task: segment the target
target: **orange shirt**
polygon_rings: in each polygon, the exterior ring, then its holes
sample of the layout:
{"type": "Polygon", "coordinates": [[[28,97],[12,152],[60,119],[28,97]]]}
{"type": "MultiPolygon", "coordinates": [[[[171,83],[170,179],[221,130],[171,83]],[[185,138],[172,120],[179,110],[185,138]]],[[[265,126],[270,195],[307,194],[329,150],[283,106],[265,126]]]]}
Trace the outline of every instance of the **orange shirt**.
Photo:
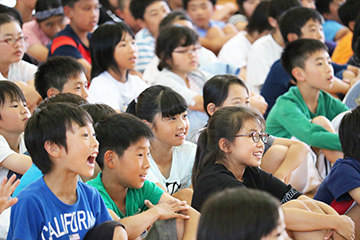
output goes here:
{"type": "Polygon", "coordinates": [[[349,33],[339,40],[335,49],[333,53],[331,58],[334,63],[341,64],[346,64],[352,55],[353,55],[352,44],[353,33],[351,32],[349,32],[349,33]]]}

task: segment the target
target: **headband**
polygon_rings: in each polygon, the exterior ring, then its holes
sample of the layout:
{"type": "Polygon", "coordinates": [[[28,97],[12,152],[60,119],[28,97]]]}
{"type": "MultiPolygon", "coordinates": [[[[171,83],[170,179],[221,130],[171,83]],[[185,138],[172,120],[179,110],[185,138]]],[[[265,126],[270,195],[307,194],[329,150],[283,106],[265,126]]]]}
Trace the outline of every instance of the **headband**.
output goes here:
{"type": "Polygon", "coordinates": [[[48,10],[40,11],[35,13],[35,17],[37,20],[38,21],[42,21],[47,19],[53,16],[58,15],[62,15],[64,14],[62,5],[61,6],[57,8],[53,8],[48,10]]]}

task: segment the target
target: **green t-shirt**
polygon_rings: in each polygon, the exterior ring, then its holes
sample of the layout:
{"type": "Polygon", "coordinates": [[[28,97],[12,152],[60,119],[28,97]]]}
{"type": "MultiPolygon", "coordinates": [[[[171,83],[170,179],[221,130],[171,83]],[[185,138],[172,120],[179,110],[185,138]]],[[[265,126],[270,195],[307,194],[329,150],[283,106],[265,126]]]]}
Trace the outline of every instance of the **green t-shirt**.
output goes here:
{"type": "Polygon", "coordinates": [[[104,201],[107,208],[112,210],[121,218],[135,215],[144,211],[148,209],[144,203],[145,200],[149,200],[154,205],[158,203],[164,191],[155,184],[147,180],[144,183],[143,188],[137,189],[129,188],[126,197],[126,215],[124,216],[108,194],[101,180],[102,176],[100,172],[96,178],[89,181],[86,183],[94,187],[98,190],[104,201]]]}
{"type": "Polygon", "coordinates": [[[293,136],[311,146],[324,149],[337,150],[341,151],[341,147],[338,134],[328,132],[327,130],[320,126],[311,122],[312,119],[318,116],[324,116],[331,121],[339,114],[348,110],[347,106],[337,99],[334,98],[326,92],[320,91],[316,113],[311,112],[306,105],[300,92],[297,87],[291,87],[288,92],[279,97],[270,112],[266,120],[266,130],[268,133],[277,137],[290,138],[293,136]]]}

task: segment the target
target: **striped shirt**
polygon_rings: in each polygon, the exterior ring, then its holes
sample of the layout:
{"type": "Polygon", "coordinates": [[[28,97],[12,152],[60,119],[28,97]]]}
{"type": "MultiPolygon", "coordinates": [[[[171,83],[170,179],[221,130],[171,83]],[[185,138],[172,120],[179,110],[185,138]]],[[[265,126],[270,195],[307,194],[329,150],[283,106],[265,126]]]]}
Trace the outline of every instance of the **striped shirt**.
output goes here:
{"type": "Polygon", "coordinates": [[[138,48],[138,60],[135,69],[138,71],[143,72],[152,59],[155,55],[155,39],[152,35],[147,28],[143,28],[136,34],[135,39],[136,44],[138,48]]]}

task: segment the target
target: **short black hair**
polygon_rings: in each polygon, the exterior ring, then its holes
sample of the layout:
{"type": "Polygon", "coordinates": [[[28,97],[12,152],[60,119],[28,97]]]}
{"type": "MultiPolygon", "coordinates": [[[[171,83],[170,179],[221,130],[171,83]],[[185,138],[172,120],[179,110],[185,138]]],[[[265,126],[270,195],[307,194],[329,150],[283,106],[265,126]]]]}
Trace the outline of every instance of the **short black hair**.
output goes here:
{"type": "Polygon", "coordinates": [[[252,16],[250,18],[246,27],[246,29],[248,33],[252,33],[256,32],[261,33],[266,30],[271,30],[272,28],[268,21],[267,15],[267,11],[269,6],[269,2],[267,1],[261,1],[255,9],[252,16]]]}
{"type": "Polygon", "coordinates": [[[144,20],[144,14],[147,7],[153,3],[158,1],[162,1],[167,3],[167,0],[131,0],[129,8],[131,12],[131,13],[135,19],[140,19],[144,20]]]}
{"type": "Polygon", "coordinates": [[[36,107],[40,109],[44,108],[50,104],[57,103],[72,103],[79,106],[87,103],[87,100],[76,94],[70,93],[61,93],[54,95],[49,98],[44,99],[44,100],[36,107]]]}
{"type": "Polygon", "coordinates": [[[322,14],[326,13],[330,13],[329,5],[334,1],[332,0],[316,0],[315,3],[317,11],[318,11],[322,14]]]}
{"type": "MultiPolygon", "coordinates": [[[[26,103],[26,100],[24,95],[21,89],[14,83],[10,81],[4,80],[2,81],[0,81],[0,107],[2,107],[7,99],[10,99],[10,101],[19,100],[20,100],[26,103]]],[[[0,120],[1,118],[1,110],[0,112],[0,120]]]]}
{"type": "Polygon", "coordinates": [[[301,6],[301,4],[299,0],[271,0],[269,5],[268,12],[268,16],[271,17],[277,21],[279,21],[280,16],[287,10],[293,7],[300,6],[301,6]]]}
{"type": "Polygon", "coordinates": [[[355,107],[357,108],[351,110],[343,116],[339,128],[339,137],[342,149],[343,152],[345,157],[349,157],[357,160],[360,161],[360,154],[359,147],[358,147],[360,143],[360,127],[359,123],[360,119],[360,106],[355,107]]]}
{"type": "Polygon", "coordinates": [[[341,21],[345,26],[349,27],[349,22],[354,21],[355,21],[356,17],[357,17],[360,10],[360,1],[358,0],[348,0],[338,8],[338,15],[341,21]]]}
{"type": "MultiPolygon", "coordinates": [[[[186,11],[188,7],[188,3],[191,1],[196,1],[194,0],[183,0],[183,7],[186,11]]],[[[217,0],[207,0],[212,3],[213,6],[215,6],[217,2],[217,0]]]]}
{"type": "Polygon", "coordinates": [[[280,22],[279,25],[281,33],[285,43],[289,42],[287,38],[287,37],[289,33],[294,33],[300,38],[302,34],[301,32],[301,28],[304,27],[309,20],[314,20],[315,22],[319,22],[321,25],[323,22],[323,18],[321,14],[317,11],[313,9],[302,7],[296,7],[290,9],[284,13],[284,15],[280,18],[280,22]]]}
{"type": "Polygon", "coordinates": [[[106,104],[96,103],[85,103],[87,104],[82,104],[81,107],[83,108],[89,113],[93,120],[94,124],[94,125],[98,122],[102,120],[111,115],[117,114],[116,113],[116,112],[113,108],[106,104]]]}
{"type": "Polygon", "coordinates": [[[318,40],[312,39],[298,39],[294,41],[289,43],[285,48],[282,54],[281,58],[281,62],[283,66],[287,73],[291,76],[294,81],[297,79],[292,75],[292,71],[295,67],[299,67],[304,69],[305,65],[305,61],[314,53],[322,50],[327,52],[327,48],[325,44],[318,40]]]}
{"type": "Polygon", "coordinates": [[[62,4],[62,6],[68,6],[72,8],[76,2],[81,1],[79,0],[61,0],[62,4]]]}
{"type": "MultiPolygon", "coordinates": [[[[53,167],[53,163],[50,158],[49,155],[44,146],[47,141],[55,144],[59,146],[64,147],[67,152],[68,149],[66,135],[67,131],[73,131],[73,124],[77,124],[81,127],[85,126],[89,123],[93,123],[89,114],[79,106],[69,103],[53,103],[41,109],[37,109],[27,122],[25,130],[25,143],[28,151],[34,163],[41,171],[45,175],[52,171],[53,167]]],[[[70,146],[73,147],[77,146],[70,146]]]]}
{"type": "Polygon", "coordinates": [[[85,73],[85,68],[75,59],[71,57],[67,56],[55,56],[50,58],[39,66],[35,75],[35,88],[44,100],[47,96],[47,92],[50,88],[54,88],[62,92],[65,84],[72,78],[78,77],[81,73],[85,73]]]}
{"type": "Polygon", "coordinates": [[[7,14],[11,16],[17,20],[21,27],[22,29],[23,22],[22,17],[20,13],[16,8],[12,8],[4,5],[2,4],[0,4],[0,14],[7,14]]]}
{"type": "Polygon", "coordinates": [[[159,31],[160,31],[164,28],[173,24],[174,21],[180,20],[184,20],[188,21],[192,23],[192,21],[185,11],[181,10],[173,10],[175,11],[171,11],[168,15],[163,18],[159,25],[159,31]]]}
{"type": "Polygon", "coordinates": [[[155,52],[159,59],[158,69],[161,70],[164,68],[170,68],[167,62],[167,60],[172,58],[172,54],[175,48],[182,46],[188,46],[193,45],[198,43],[198,34],[194,30],[184,26],[178,26],[172,25],[167,27],[166,27],[161,30],[158,37],[156,41],[156,45],[155,52]]]}
{"type": "Polygon", "coordinates": [[[104,155],[106,151],[111,150],[115,152],[120,158],[124,153],[130,146],[138,141],[143,138],[151,140],[153,138],[153,134],[149,126],[142,121],[138,118],[130,114],[126,113],[122,113],[109,116],[103,120],[98,122],[95,126],[95,131],[99,145],[99,153],[96,160],[100,168],[103,169],[104,167],[104,155]]]}

